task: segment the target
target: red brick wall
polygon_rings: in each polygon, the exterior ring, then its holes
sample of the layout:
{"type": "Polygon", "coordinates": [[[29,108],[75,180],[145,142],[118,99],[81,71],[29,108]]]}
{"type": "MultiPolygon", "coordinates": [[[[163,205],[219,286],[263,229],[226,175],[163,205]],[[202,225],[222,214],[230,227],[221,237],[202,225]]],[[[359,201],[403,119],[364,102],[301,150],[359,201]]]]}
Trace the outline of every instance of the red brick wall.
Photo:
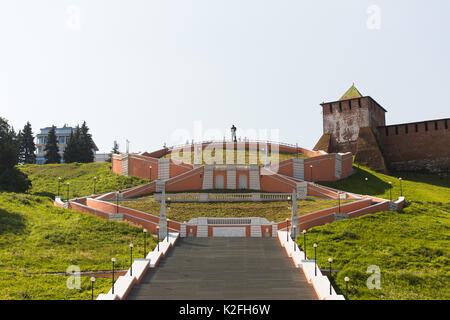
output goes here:
{"type": "Polygon", "coordinates": [[[390,163],[395,162],[399,162],[423,159],[450,158],[450,131],[448,128],[450,125],[450,119],[440,119],[442,120],[419,122],[421,123],[409,123],[389,126],[378,128],[378,133],[380,137],[385,156],[390,163]],[[447,120],[447,129],[445,124],[447,120]],[[437,123],[437,130],[435,126],[437,123]]]}
{"type": "Polygon", "coordinates": [[[190,172],[187,172],[179,176],[169,179],[166,183],[166,191],[173,191],[196,190],[201,190],[203,185],[203,167],[200,167],[190,172]],[[202,175],[202,177],[199,176],[202,175]]]}

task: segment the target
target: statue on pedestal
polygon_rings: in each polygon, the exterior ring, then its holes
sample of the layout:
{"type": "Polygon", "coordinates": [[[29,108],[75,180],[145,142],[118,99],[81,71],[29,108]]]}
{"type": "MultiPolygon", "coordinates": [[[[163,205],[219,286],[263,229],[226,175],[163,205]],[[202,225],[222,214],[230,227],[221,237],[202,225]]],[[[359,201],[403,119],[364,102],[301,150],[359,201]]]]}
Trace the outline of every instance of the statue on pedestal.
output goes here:
{"type": "Polygon", "coordinates": [[[231,137],[233,142],[237,142],[236,135],[236,127],[233,125],[232,124],[231,131],[231,137]]]}

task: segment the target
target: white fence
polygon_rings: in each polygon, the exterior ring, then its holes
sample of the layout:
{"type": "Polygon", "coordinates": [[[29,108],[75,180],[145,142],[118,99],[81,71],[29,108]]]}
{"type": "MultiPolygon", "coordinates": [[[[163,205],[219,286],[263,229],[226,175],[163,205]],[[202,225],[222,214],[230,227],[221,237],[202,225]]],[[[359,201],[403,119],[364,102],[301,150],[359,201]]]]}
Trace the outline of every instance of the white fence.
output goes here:
{"type": "MultiPolygon", "coordinates": [[[[177,202],[236,202],[269,201],[290,201],[292,194],[290,193],[174,193],[170,194],[166,193],[166,201],[177,202]]],[[[154,196],[154,200],[161,201],[161,194],[157,192],[154,196]]]]}

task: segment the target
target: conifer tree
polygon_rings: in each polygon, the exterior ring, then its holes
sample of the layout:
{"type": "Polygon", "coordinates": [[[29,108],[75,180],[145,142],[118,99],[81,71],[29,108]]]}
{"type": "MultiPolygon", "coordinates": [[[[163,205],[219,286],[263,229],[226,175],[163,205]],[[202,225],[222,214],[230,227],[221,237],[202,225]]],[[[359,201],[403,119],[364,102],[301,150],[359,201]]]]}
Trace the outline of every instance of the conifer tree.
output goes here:
{"type": "Polygon", "coordinates": [[[119,148],[119,146],[116,140],[115,142],[114,140],[113,147],[110,154],[109,155],[108,159],[105,161],[110,162],[112,161],[112,155],[114,154],[118,154],[120,153],[119,148]]]}
{"type": "Polygon", "coordinates": [[[80,136],[80,129],[78,125],[77,126],[74,131],[71,132],[65,149],[63,157],[64,157],[64,162],[66,163],[81,162],[79,161],[79,157],[80,147],[79,149],[80,142],[79,144],[80,136]]]}
{"type": "Polygon", "coordinates": [[[80,129],[80,140],[79,138],[80,147],[79,162],[85,163],[89,163],[94,161],[94,151],[93,153],[94,145],[93,140],[85,121],[84,121],[80,129]]]}
{"type": "Polygon", "coordinates": [[[56,133],[56,127],[53,125],[49,131],[47,138],[47,142],[44,149],[45,154],[46,164],[55,163],[60,163],[61,161],[61,157],[58,152],[57,140],[56,133]]]}
{"type": "Polygon", "coordinates": [[[9,125],[6,119],[0,118],[0,190],[11,192],[24,192],[31,186],[31,182],[24,173],[17,169],[15,166],[18,162],[17,140],[17,136],[14,131],[9,125]]]}
{"type": "Polygon", "coordinates": [[[18,138],[17,137],[18,142],[19,156],[19,163],[24,164],[32,164],[36,163],[36,157],[35,152],[36,148],[32,131],[31,125],[28,121],[22,130],[24,131],[19,131],[18,138]]]}

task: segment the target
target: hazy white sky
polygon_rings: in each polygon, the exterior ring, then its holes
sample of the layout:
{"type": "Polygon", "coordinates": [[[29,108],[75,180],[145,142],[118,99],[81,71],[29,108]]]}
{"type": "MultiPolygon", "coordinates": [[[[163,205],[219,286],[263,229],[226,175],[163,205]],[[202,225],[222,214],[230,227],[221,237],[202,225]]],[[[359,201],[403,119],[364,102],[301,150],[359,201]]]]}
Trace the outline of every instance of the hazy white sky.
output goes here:
{"type": "Polygon", "coordinates": [[[449,117],[450,61],[450,0],[418,1],[399,1],[331,0],[327,1],[263,0],[103,0],[1,0],[0,5],[0,116],[6,117],[17,131],[29,120],[36,134],[40,128],[51,125],[76,124],[86,120],[100,151],[109,151],[116,139],[124,152],[126,138],[131,141],[130,148],[133,152],[159,149],[165,141],[169,145],[180,143],[171,139],[175,133],[185,130],[193,134],[194,121],[201,121],[203,130],[217,130],[228,137],[232,123],[240,129],[268,130],[279,129],[279,140],[312,148],[322,132],[321,102],[338,99],[354,82],[363,95],[370,95],[388,110],[387,124],[449,117]]]}

